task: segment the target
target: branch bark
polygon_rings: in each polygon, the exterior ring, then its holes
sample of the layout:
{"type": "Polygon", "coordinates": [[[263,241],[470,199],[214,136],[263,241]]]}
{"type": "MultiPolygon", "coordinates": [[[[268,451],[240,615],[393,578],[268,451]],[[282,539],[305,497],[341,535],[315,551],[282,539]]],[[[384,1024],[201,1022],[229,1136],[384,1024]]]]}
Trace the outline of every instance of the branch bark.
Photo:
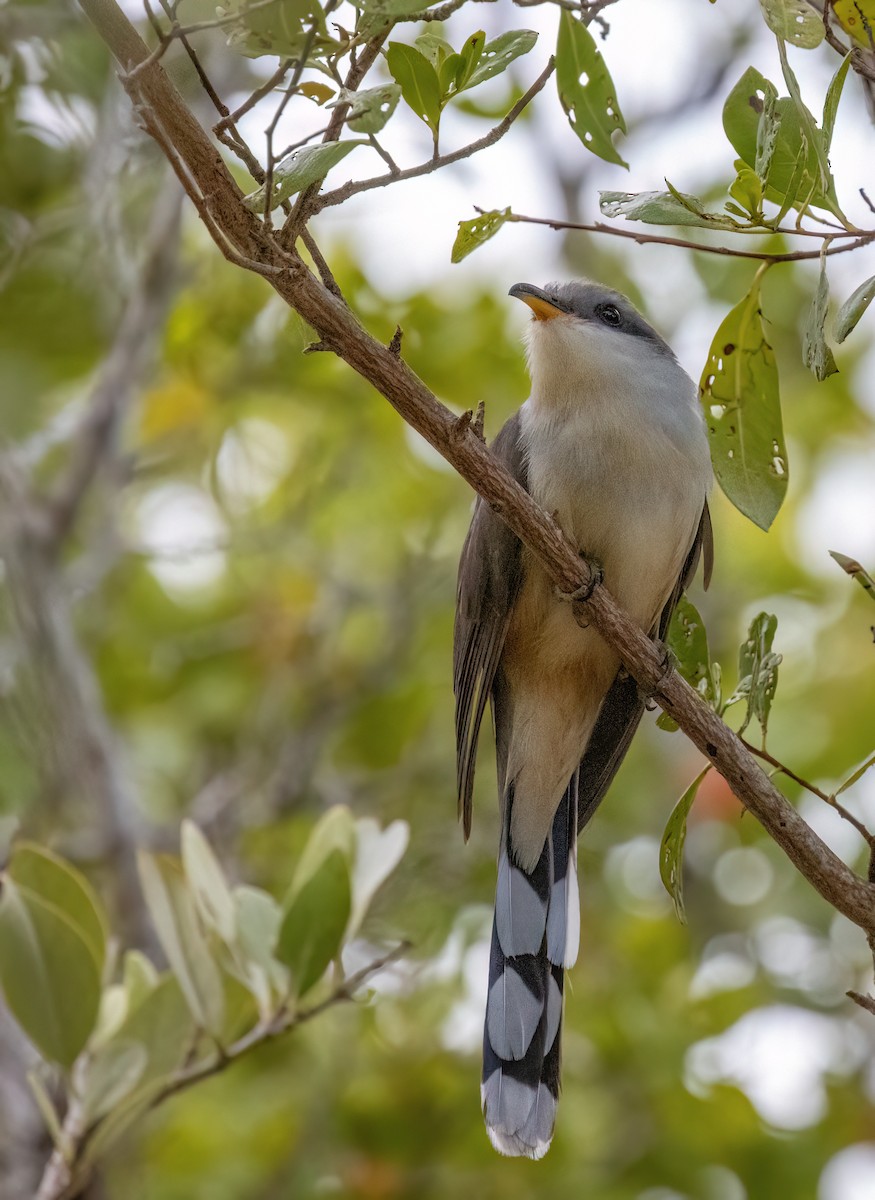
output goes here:
{"type": "MultiPolygon", "coordinates": [[[[592,573],[551,517],[501,468],[470,427],[458,432],[455,415],[445,408],[393,350],[380,344],[363,329],[353,314],[314,277],[295,253],[286,249],[240,204],[241,194],[216,151],[179,96],[160,63],[153,62],[127,79],[127,87],[147,128],[157,133],[199,209],[207,214],[210,233],[228,256],[247,260],[317,332],[321,340],[368,381],[469,482],[532,551],[562,591],[571,592],[589,585],[592,573]]],[[[812,885],[838,911],[867,931],[875,930],[875,888],[851,871],[802,819],[764,773],[740,740],[673,670],[666,673],[662,653],[619,608],[604,586],[597,586],[587,604],[585,613],[645,692],[652,695],[729,783],[732,789],[812,885]]],[[[81,6],[126,72],[148,58],[148,50],[114,0],[80,0],[81,6]]]]}

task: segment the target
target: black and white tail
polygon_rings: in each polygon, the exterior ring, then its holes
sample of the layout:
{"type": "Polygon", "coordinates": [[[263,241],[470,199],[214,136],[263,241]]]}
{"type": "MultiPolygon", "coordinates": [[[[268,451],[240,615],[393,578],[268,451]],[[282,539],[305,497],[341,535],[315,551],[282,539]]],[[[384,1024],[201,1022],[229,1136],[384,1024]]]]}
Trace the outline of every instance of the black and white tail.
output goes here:
{"type": "Polygon", "coordinates": [[[556,813],[550,835],[534,870],[529,874],[516,865],[510,840],[513,785],[509,785],[504,817],[490,957],[489,984],[484,1034],[481,1097],[487,1130],[493,1146],[502,1154],[540,1159],[548,1150],[553,1134],[560,1083],[560,1053],[564,968],[574,964],[579,946],[580,916],[577,877],[577,777],[575,773],[556,813]]]}

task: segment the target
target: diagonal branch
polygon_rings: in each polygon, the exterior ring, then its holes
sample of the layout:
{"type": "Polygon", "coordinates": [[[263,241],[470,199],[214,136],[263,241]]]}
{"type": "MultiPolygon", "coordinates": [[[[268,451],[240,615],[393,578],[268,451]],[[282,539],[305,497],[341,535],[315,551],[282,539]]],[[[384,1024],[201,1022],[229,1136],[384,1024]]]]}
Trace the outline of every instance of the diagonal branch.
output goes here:
{"type": "MultiPolygon", "coordinates": [[[[128,86],[135,103],[158,114],[164,134],[202,194],[217,227],[240,254],[276,268],[267,278],[278,294],[314,328],[322,341],[375,387],[403,417],[471,484],[533,553],[562,590],[570,593],[591,583],[592,572],[556,524],[493,457],[469,426],[458,431],[456,416],[442,405],[392,348],[383,346],[367,333],[349,310],[308,271],[298,256],[279,245],[262,227],[256,232],[235,184],[158,62],[141,70],[128,86]]],[[[585,614],[647,694],[651,694],[730,784],[731,788],[813,886],[837,910],[864,929],[875,930],[875,888],[848,868],[802,819],[735,735],[674,670],[666,673],[663,652],[623,613],[603,585],[595,586],[585,614]]],[[[122,65],[129,68],[148,57],[148,49],[113,0],[80,0],[81,5],[122,65]]]]}

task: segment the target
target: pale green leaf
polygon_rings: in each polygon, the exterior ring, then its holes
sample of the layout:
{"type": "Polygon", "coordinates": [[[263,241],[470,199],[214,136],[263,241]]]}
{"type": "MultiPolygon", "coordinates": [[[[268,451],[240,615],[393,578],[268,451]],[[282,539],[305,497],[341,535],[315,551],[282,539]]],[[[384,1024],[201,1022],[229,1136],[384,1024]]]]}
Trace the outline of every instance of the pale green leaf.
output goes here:
{"type": "Polygon", "coordinates": [[[830,149],[838,107],[851,63],[851,54],[847,54],[833,77],[828,88],[825,100],[822,127],[822,134],[825,150],[828,155],[830,149]]]}
{"type": "Polygon", "coordinates": [[[41,1115],[45,1123],[53,1145],[60,1146],[63,1140],[63,1135],[61,1122],[53,1101],[42,1077],[42,1073],[45,1069],[42,1063],[27,1071],[27,1081],[41,1115]]]}
{"type": "Polygon", "coordinates": [[[101,971],[104,965],[108,925],[103,906],[87,879],[67,861],[45,848],[26,841],[18,841],[15,846],[8,868],[8,875],[21,886],[25,887],[62,912],[77,928],[87,943],[101,971]]]}
{"type": "Polygon", "coordinates": [[[603,190],[600,194],[600,209],[605,216],[613,218],[621,217],[653,224],[736,230],[740,224],[724,214],[707,212],[697,198],[676,192],[651,191],[633,194],[603,190]]]}
{"type": "Polygon", "coordinates": [[[875,297],[875,276],[872,276],[857,288],[841,307],[836,317],[834,329],[835,341],[840,344],[849,336],[875,297]]]}
{"type": "Polygon", "coordinates": [[[138,857],[138,866],[143,893],[160,942],[195,1019],[202,1028],[216,1035],[221,1031],[224,1014],[224,1001],[221,977],[197,918],[195,903],[179,865],[169,857],[141,853],[138,857]]]}
{"type": "Polygon", "coordinates": [[[778,49],[784,77],[797,116],[804,140],[813,154],[816,168],[813,174],[817,185],[817,189],[825,198],[827,206],[838,216],[843,217],[835,193],[835,187],[830,168],[824,136],[813,115],[804,103],[799,86],[788,60],[785,42],[778,40],[778,49]]]}
{"type": "Polygon", "coordinates": [[[747,712],[741,727],[742,732],[755,717],[760,723],[765,744],[770,710],[778,682],[778,669],[782,658],[771,650],[777,626],[777,616],[762,612],[751,621],[747,637],[740,647],[738,664],[739,684],[737,695],[747,695],[747,712]]]}
{"type": "Polygon", "coordinates": [[[821,14],[814,10],[806,0],[760,0],[761,9],[766,22],[770,29],[781,38],[800,48],[811,49],[816,48],[824,39],[824,28],[821,14]]]}
{"type": "Polygon", "coordinates": [[[538,41],[538,34],[530,30],[513,30],[507,31],[483,46],[472,65],[463,84],[458,86],[457,91],[469,90],[505,71],[512,61],[530,52],[538,41]]]}
{"type": "Polygon", "coordinates": [[[99,1048],[89,1059],[81,1100],[83,1117],[87,1124],[97,1121],[125,1099],[136,1087],[144,1075],[148,1061],[148,1053],[141,1043],[118,1038],[99,1048]]]}
{"type": "Polygon", "coordinates": [[[235,20],[225,27],[228,43],[250,58],[268,54],[295,57],[308,45],[313,54],[338,45],[328,34],[323,10],[317,0],[277,0],[273,3],[252,4],[252,0],[224,0],[224,5],[218,9],[220,16],[237,16],[235,20]]]}
{"type": "Polygon", "coordinates": [[[242,886],[233,889],[236,919],[236,942],[243,968],[243,981],[250,990],[258,1005],[260,1013],[264,1018],[272,1014],[274,993],[283,997],[288,991],[290,984],[288,971],[277,959],[275,955],[282,919],[280,907],[270,895],[254,887],[242,886]]]}
{"type": "Polygon", "coordinates": [[[382,831],[378,822],[370,818],[361,818],[356,823],[356,848],[351,881],[351,913],[345,937],[350,940],[357,933],[376,892],[394,870],[405,853],[409,840],[410,831],[407,822],[400,820],[393,821],[382,831]]]}
{"type": "Polygon", "coordinates": [[[438,130],[441,112],[442,94],[437,71],[427,57],[415,48],[404,43],[395,42],[388,44],[387,59],[389,70],[402,92],[405,101],[415,114],[434,132],[438,130]]]}
{"type": "Polygon", "coordinates": [[[97,1021],[101,992],[101,968],[91,943],[68,915],[7,875],[4,879],[0,896],[0,978],[8,1007],[22,1029],[44,1057],[69,1069],[85,1044],[97,1021]]]}
{"type": "Polygon", "coordinates": [[[231,943],[235,933],[235,913],[233,899],[222,869],[203,833],[193,821],[185,819],[181,828],[181,849],[183,865],[190,890],[202,921],[207,928],[213,930],[226,943],[231,943]]]}
{"type": "Polygon", "coordinates": [[[431,63],[438,72],[445,61],[455,53],[451,44],[443,37],[429,29],[428,31],[416,37],[414,45],[431,63]]]}
{"type": "Polygon", "coordinates": [[[606,65],[592,35],[587,28],[568,11],[563,9],[560,15],[556,59],[556,74],[559,97],[572,128],[586,148],[607,161],[628,167],[613,144],[612,135],[617,129],[625,133],[625,124],[617,99],[616,90],[606,65]]]}
{"type": "Polygon", "coordinates": [[[700,383],[700,395],[705,417],[715,475],[721,487],[732,503],[762,529],[768,529],[779,509],[787,489],[788,473],[787,456],[782,426],[777,367],[771,346],[766,339],[759,308],[759,283],[757,279],[748,295],[727,315],[715,335],[700,383]]]}
{"type": "Polygon", "coordinates": [[[841,785],[834,793],[835,798],[841,794],[858,782],[863,776],[875,763],[875,753],[866,759],[841,785]]]}
{"type": "Polygon", "coordinates": [[[826,257],[821,255],[818,285],[807,316],[803,339],[803,361],[820,382],[838,371],[832,351],[826,339],[826,323],[829,301],[829,284],[826,269],[826,257]]]}
{"type": "Polygon", "coordinates": [[[319,869],[332,852],[339,852],[349,867],[354,859],[356,840],[356,830],[355,821],[348,806],[340,804],[329,807],[312,830],[295,870],[290,891],[293,894],[302,888],[319,869]]]}
{"type": "Polygon", "coordinates": [[[710,764],[693,781],[677,803],[669,818],[662,837],[660,849],[660,874],[662,881],[674,904],[676,914],[680,922],[686,924],[686,919],[683,895],[683,852],[686,834],[687,820],[700,785],[710,769],[710,764]]]}
{"type": "Polygon", "coordinates": [[[300,997],[318,982],[340,950],[351,911],[350,876],[348,861],[339,850],[334,850],[323,861],[318,871],[298,890],[291,894],[286,904],[278,941],[277,956],[292,972],[294,993],[300,997]]]}
{"type": "MultiPolygon", "coordinates": [[[[299,149],[276,165],[273,175],[271,209],[276,208],[285,200],[323,179],[330,169],[338,163],[357,146],[369,144],[364,139],[350,140],[324,143],[299,149]]],[[[265,205],[265,184],[245,197],[244,203],[252,212],[263,213],[265,205]]]]}
{"type": "Polygon", "coordinates": [[[396,84],[386,84],[356,92],[350,92],[345,89],[340,90],[336,99],[328,108],[336,107],[347,102],[350,106],[346,121],[350,129],[357,133],[375,134],[383,128],[394,113],[401,95],[401,88],[396,84]]]}
{"type": "Polygon", "coordinates": [[[458,223],[458,229],[451,253],[451,262],[456,263],[461,261],[476,249],[490,239],[512,216],[510,208],[482,213],[472,219],[458,223]]]}

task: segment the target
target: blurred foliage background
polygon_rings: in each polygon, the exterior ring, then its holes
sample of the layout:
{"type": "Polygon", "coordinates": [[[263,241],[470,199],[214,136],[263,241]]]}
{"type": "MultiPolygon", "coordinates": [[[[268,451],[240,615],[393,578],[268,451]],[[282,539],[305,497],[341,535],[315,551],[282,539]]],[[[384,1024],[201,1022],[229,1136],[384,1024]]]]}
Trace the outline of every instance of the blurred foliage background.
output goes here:
{"type": "MultiPolygon", "coordinates": [[[[497,829],[492,761],[482,754],[472,843],[464,847],[455,820],[449,661],[455,565],[471,510],[471,493],[368,387],[328,354],[301,354],[312,336],[261,281],[224,262],[186,207],[176,222],[172,186],[158,153],[135,128],[108,58],[75,8],[38,3],[0,5],[0,423],[25,491],[5,481],[3,505],[27,504],[27,482],[49,491],[69,467],[69,452],[155,228],[162,261],[126,418],[86,496],[57,568],[7,556],[0,614],[0,808],[81,866],[115,907],[115,926],[138,936],[121,833],[146,846],[175,845],[181,818],[191,815],[208,833],[231,875],[279,890],[314,820],[331,803],[412,826],[411,846],[364,929],[374,943],[410,938],[410,959],[378,980],[371,1001],[337,1009],[149,1117],[108,1163],[92,1194],[134,1200],[228,1200],[336,1195],[360,1198],[590,1196],[605,1200],[858,1200],[875,1195],[875,1025],[843,993],[870,985],[872,961],[862,935],[815,896],[712,772],[693,808],[686,851],[688,928],[679,925],[658,878],[657,845],[672,805],[701,765],[682,735],[659,733],[650,717],[581,848],[584,934],[566,1005],[564,1089],[554,1147],[542,1164],[500,1160],[488,1146],[479,1111],[479,1053],[497,829]],[[90,784],[89,739],[106,736],[126,766],[123,812],[90,784]]],[[[800,365],[800,338],[814,277],[794,264],[767,275],[763,303],[779,358],[791,468],[790,496],[768,536],[715,495],[716,571],[710,594],[693,593],[731,686],[738,643],[753,612],[775,611],[783,662],[768,744],[782,760],[829,791],[872,749],[875,702],[871,600],[827,560],[825,548],[875,554],[872,317],[839,356],[840,374],[819,385],[800,365]]],[[[462,268],[448,267],[458,192],[437,193],[442,218],[371,239],[383,199],[377,192],[359,229],[325,221],[325,246],[344,293],[370,329],[386,341],[400,323],[408,362],[458,412],[484,401],[490,436],[527,395],[518,314],[504,294],[516,279],[584,273],[633,294],[697,374],[720,316],[749,286],[753,265],[675,251],[654,252],[582,236],[508,231],[462,268]],[[446,265],[423,287],[433,242],[446,265]]],[[[689,96],[708,111],[715,137],[722,96],[758,52],[761,22],[755,4],[707,6],[684,0],[669,7],[676,39],[692,39],[673,102],[656,115],[632,104],[629,150],[664,135],[688,140],[689,96]]],[[[19,1197],[48,1150],[22,1081],[29,1055],[3,1017],[0,1047],[0,1196],[19,1197]]],[[[562,153],[537,123],[562,120],[555,109],[514,131],[521,172],[538,177],[547,215],[580,216],[603,167],[562,153]]],[[[842,857],[864,869],[864,842],[825,805],[786,782],[787,793],[842,857]]],[[[218,38],[212,49],[229,91],[252,89],[265,65],[227,57],[218,38]]],[[[471,203],[502,195],[487,156],[461,180],[471,203]]],[[[849,808],[875,819],[875,779],[848,792],[849,808]]],[[[640,37],[657,36],[653,7],[625,0],[640,37]]],[[[637,70],[607,39],[605,50],[619,88],[637,70]]],[[[521,23],[512,7],[483,11],[491,30],[521,23]]],[[[855,93],[839,118],[860,128],[867,118],[855,93]]],[[[195,101],[190,74],[178,58],[173,69],[195,101]]],[[[663,164],[677,185],[688,160],[663,164]]]]}

